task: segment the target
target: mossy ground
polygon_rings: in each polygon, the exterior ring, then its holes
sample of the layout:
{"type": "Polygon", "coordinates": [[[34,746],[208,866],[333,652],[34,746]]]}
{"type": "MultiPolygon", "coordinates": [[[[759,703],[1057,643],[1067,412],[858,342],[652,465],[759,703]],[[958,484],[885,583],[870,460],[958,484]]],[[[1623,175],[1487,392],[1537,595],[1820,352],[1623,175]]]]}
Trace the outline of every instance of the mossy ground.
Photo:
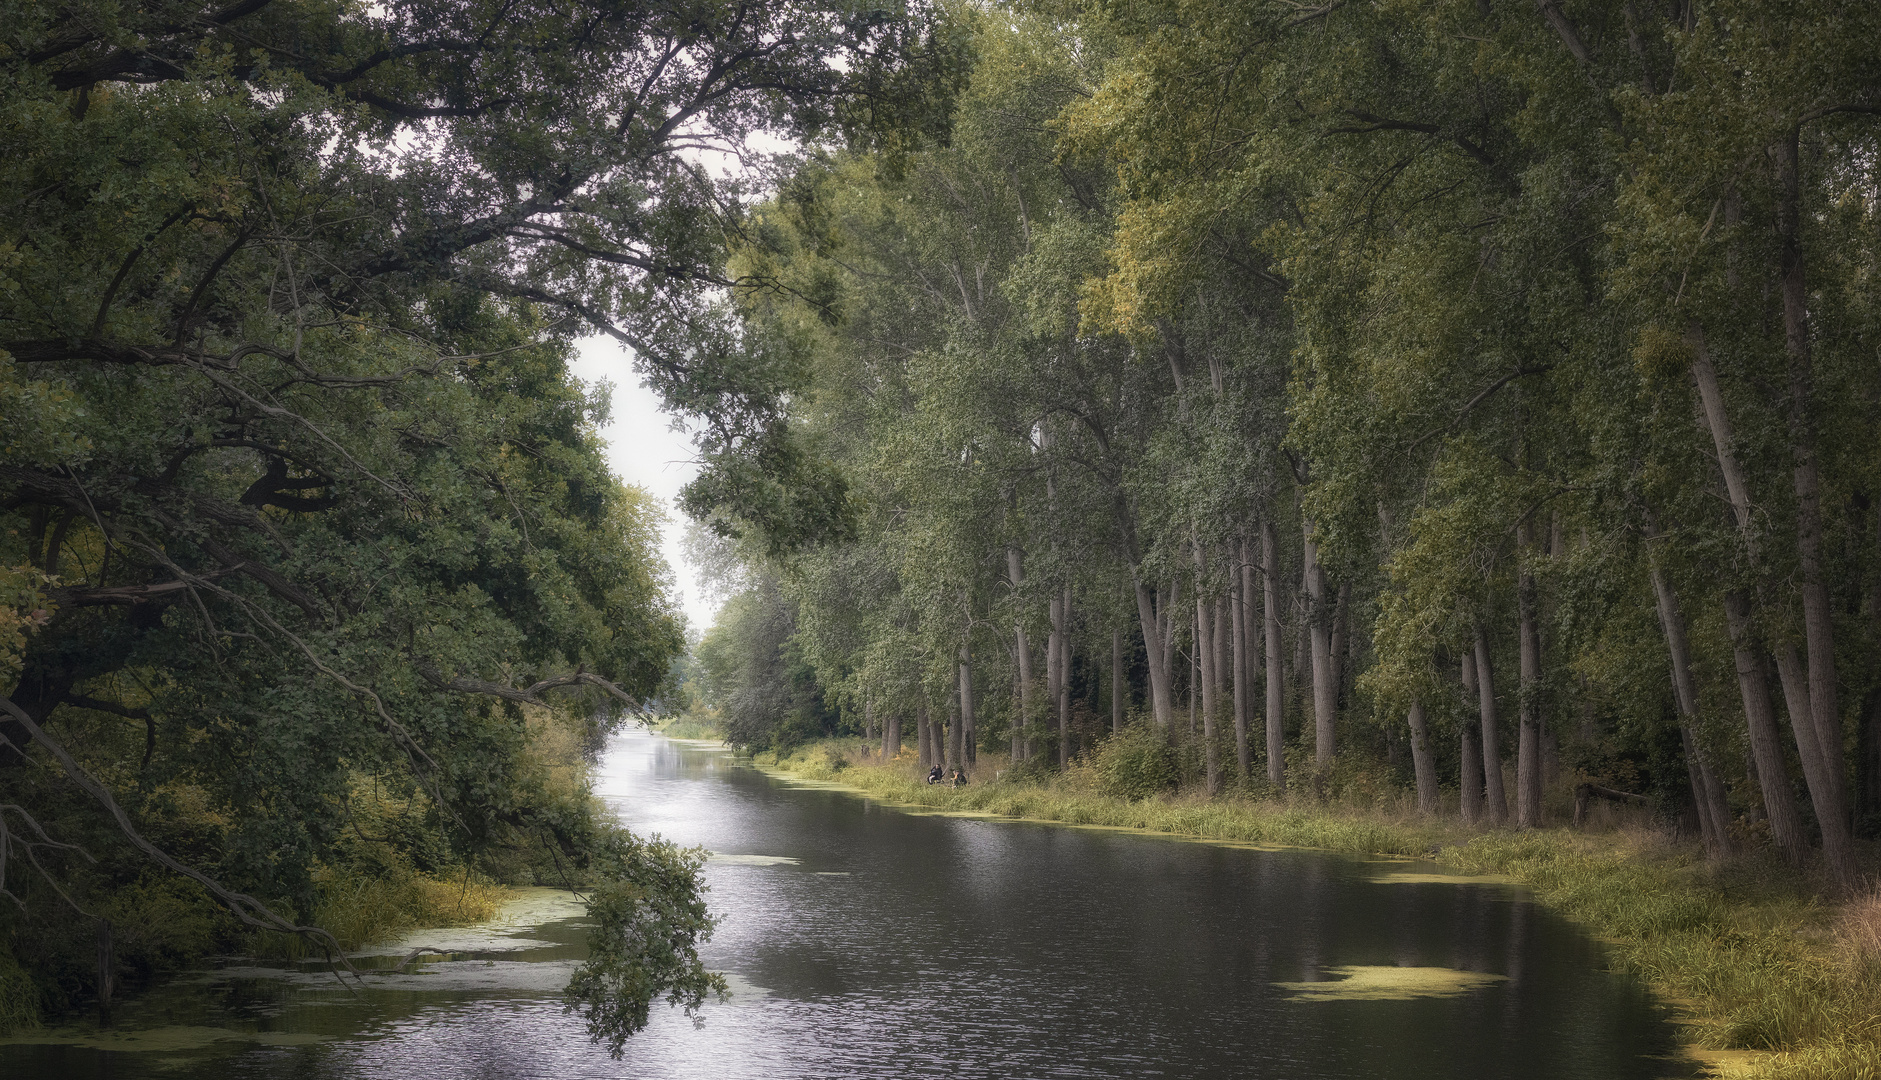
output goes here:
{"type": "Polygon", "coordinates": [[[1084,765],[1016,783],[1000,777],[1004,759],[982,758],[973,784],[959,789],[925,784],[910,752],[888,762],[858,740],[832,740],[798,748],[783,760],[760,754],[757,764],[803,780],[840,783],[884,801],[939,810],[1143,830],[1204,839],[1286,845],[1353,853],[1422,856],[1467,873],[1501,875],[1527,886],[1536,900],[1578,922],[1609,946],[1614,967],[1637,975],[1681,1012],[1693,1047],[1721,1075],[1776,1080],[1881,1080],[1881,890],[1838,901],[1824,900],[1806,877],[1762,851],[1720,863],[1707,861],[1700,850],[1636,822],[1588,832],[1564,828],[1484,830],[1417,814],[1403,796],[1378,793],[1359,799],[1316,801],[1309,794],[1287,799],[1171,793],[1133,800],[1106,794],[1100,773],[1084,765]],[[1706,1054],[1706,1049],[1757,1051],[1751,1054],[1706,1054]]]}

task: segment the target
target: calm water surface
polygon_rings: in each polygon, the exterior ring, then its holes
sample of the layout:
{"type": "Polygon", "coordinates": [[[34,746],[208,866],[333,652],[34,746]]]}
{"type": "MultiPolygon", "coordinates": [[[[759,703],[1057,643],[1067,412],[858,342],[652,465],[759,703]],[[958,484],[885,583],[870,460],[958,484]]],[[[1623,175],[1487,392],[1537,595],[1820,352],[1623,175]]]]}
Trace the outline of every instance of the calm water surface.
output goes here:
{"type": "Polygon", "coordinates": [[[329,974],[259,967],[240,961],[148,994],[121,1010],[112,1033],[54,1032],[66,1044],[0,1044],[0,1076],[479,1079],[554,1078],[1120,1077],[1633,1079],[1693,1075],[1662,1012],[1632,980],[1605,972],[1599,946],[1507,886],[1380,882],[1382,876],[1437,868],[1308,852],[1237,849],[1121,833],[906,813],[836,791],[782,785],[716,751],[632,733],[611,744],[596,785],[627,825],[716,852],[705,873],[721,924],[706,959],[733,982],[733,999],[709,1007],[701,1027],[662,1007],[618,1062],[589,1044],[578,1021],[561,1013],[557,992],[581,954],[580,907],[542,889],[504,925],[430,937],[451,956],[401,976],[375,975],[361,994],[340,988],[329,974]],[[1458,969],[1507,977],[1452,996],[1386,1000],[1304,1000],[1283,984],[1335,980],[1351,965],[1458,969]]]}

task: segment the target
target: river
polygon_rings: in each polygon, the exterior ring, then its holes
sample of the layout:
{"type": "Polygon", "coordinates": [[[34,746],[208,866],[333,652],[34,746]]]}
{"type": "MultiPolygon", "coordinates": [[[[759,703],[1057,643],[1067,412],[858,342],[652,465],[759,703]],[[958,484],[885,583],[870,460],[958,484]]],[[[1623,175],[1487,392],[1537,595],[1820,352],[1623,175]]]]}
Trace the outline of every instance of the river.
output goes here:
{"type": "Polygon", "coordinates": [[[409,1078],[413,1080],[626,1077],[642,1080],[875,1077],[1238,1077],[1294,1080],[1464,1078],[1609,1080],[1696,1075],[1664,1013],[1632,979],[1605,971],[1601,947],[1510,885],[1452,880],[1433,864],[1196,843],[1132,833],[906,812],[836,790],[777,781],[715,749],[633,732],[613,740],[596,775],[596,788],[630,827],[714,852],[705,872],[720,928],[704,955],[733,985],[730,1001],[708,1006],[698,1026],[662,1005],[618,1062],[587,1041],[579,1021],[562,1013],[557,992],[582,954],[581,908],[563,893],[535,889],[493,925],[418,935],[396,948],[429,945],[449,951],[402,974],[372,974],[357,992],[320,970],[236,960],[158,988],[122,1006],[111,1030],[63,1029],[0,1045],[0,1076],[57,1078],[409,1078]]]}

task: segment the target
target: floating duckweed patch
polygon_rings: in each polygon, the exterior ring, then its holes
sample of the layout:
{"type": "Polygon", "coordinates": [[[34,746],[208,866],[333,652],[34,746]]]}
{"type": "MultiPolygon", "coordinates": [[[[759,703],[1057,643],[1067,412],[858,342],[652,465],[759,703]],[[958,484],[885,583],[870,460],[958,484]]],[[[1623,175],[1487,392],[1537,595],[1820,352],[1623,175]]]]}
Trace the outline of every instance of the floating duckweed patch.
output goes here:
{"type": "Polygon", "coordinates": [[[1481,875],[1417,872],[1393,872],[1374,876],[1371,880],[1376,884],[1438,884],[1511,886],[1517,884],[1514,880],[1504,876],[1487,874],[1481,875]]]}
{"type": "Polygon", "coordinates": [[[708,862],[730,865],[759,866],[786,865],[796,865],[800,863],[799,858],[792,857],[757,854],[730,854],[714,852],[708,856],[708,862]]]}
{"type": "Polygon", "coordinates": [[[1340,980],[1328,982],[1277,982],[1273,985],[1297,992],[1285,999],[1292,1001],[1397,1000],[1457,997],[1507,979],[1502,975],[1438,967],[1343,966],[1326,969],[1328,974],[1343,975],[1340,980]]]}

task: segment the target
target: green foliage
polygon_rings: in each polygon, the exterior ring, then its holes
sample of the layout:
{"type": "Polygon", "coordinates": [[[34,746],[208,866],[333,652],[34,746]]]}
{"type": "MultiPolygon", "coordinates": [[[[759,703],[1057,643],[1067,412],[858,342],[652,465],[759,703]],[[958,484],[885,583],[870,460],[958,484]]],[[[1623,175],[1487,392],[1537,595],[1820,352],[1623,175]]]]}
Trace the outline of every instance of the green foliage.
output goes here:
{"type": "Polygon", "coordinates": [[[1176,755],[1166,736],[1149,724],[1137,723],[1103,741],[1091,756],[1089,764],[1099,777],[1104,793],[1117,798],[1136,800],[1173,791],[1177,781],[1176,755]]]}
{"type": "Polygon", "coordinates": [[[701,849],[682,849],[660,838],[642,839],[620,829],[602,835],[595,857],[587,917],[594,923],[589,935],[588,957],[573,975],[564,995],[566,1009],[583,1017],[591,1040],[606,1043],[614,1057],[620,1057],[626,1040],[647,1025],[651,1004],[661,996],[691,1017],[710,996],[723,1001],[729,993],[723,976],[705,970],[696,948],[710,938],[714,925],[697,875],[706,855],[701,849]]]}

